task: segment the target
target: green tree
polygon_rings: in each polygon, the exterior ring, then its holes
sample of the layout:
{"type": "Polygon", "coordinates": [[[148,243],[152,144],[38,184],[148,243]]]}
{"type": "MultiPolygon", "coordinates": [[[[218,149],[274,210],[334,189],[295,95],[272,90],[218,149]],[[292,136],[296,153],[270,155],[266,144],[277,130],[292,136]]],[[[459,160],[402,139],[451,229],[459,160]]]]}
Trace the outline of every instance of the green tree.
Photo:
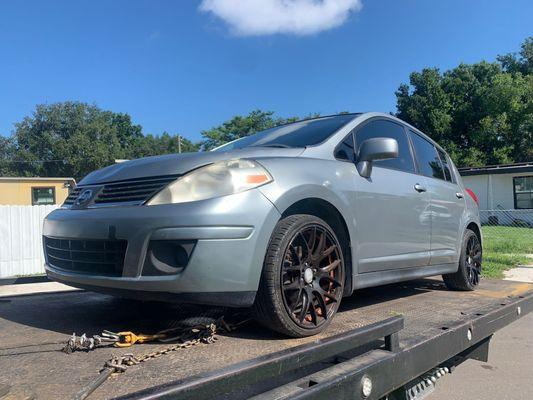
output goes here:
{"type": "Polygon", "coordinates": [[[410,75],[410,86],[406,84],[401,84],[396,94],[398,101],[398,117],[407,121],[416,121],[416,126],[423,131],[432,132],[436,140],[440,141],[450,130],[451,119],[450,112],[451,105],[450,100],[443,88],[443,78],[438,69],[424,69],[421,73],[415,72],[410,75]]]}
{"type": "Polygon", "coordinates": [[[92,171],[114,163],[115,159],[130,159],[170,153],[186,152],[197,151],[200,145],[185,138],[165,133],[161,135],[143,135],[141,125],[132,124],[130,115],[103,110],[94,105],[78,102],[66,102],[47,105],[38,105],[32,115],[25,118],[19,123],[15,124],[14,136],[8,138],[0,136],[0,174],[16,176],[71,176],[79,179],[92,171]]]}
{"type": "Polygon", "coordinates": [[[296,117],[286,119],[274,117],[274,111],[269,111],[255,110],[244,116],[236,116],[216,127],[200,132],[203,138],[202,147],[206,151],[239,138],[251,135],[259,131],[267,129],[286,123],[298,120],[296,117]]]}
{"type": "Polygon", "coordinates": [[[411,74],[409,84],[402,84],[397,91],[397,116],[422,130],[446,148],[458,166],[475,166],[526,161],[533,159],[533,76],[531,72],[531,56],[532,38],[528,38],[524,44],[519,57],[514,54],[498,57],[498,62],[490,63],[484,61],[474,64],[461,64],[455,68],[442,73],[437,69],[426,69],[411,74]]]}
{"type": "Polygon", "coordinates": [[[143,137],[141,126],[132,124],[130,115],[101,110],[97,106],[78,102],[66,102],[47,105],[38,105],[32,116],[24,118],[21,122],[16,124],[13,139],[13,149],[10,161],[12,174],[23,176],[70,176],[81,178],[89,172],[113,163],[115,158],[125,158],[132,152],[135,141],[143,137]]]}
{"type": "Polygon", "coordinates": [[[194,143],[188,139],[180,135],[171,135],[165,131],[162,135],[158,136],[150,134],[137,139],[135,142],[134,148],[129,158],[137,158],[165,154],[177,153],[181,150],[182,153],[191,152],[195,152],[199,150],[199,143],[194,143]]]}
{"type": "Polygon", "coordinates": [[[13,142],[12,138],[5,137],[0,134],[0,176],[7,176],[11,175],[12,164],[11,161],[14,149],[13,142]]]}
{"type": "Polygon", "coordinates": [[[506,72],[515,73],[519,72],[525,75],[529,74],[533,74],[533,37],[528,37],[524,42],[521,47],[521,51],[517,54],[515,53],[511,53],[497,57],[498,62],[499,61],[506,72]]]}
{"type": "Polygon", "coordinates": [[[114,163],[114,159],[129,159],[162,154],[184,152],[198,151],[199,145],[185,138],[165,133],[161,135],[143,135],[141,125],[132,124],[130,115],[103,110],[94,105],[77,102],[65,102],[48,105],[37,105],[33,114],[15,125],[15,132],[10,138],[0,136],[0,174],[6,176],[72,176],[79,179],[92,171],[114,163]]]}

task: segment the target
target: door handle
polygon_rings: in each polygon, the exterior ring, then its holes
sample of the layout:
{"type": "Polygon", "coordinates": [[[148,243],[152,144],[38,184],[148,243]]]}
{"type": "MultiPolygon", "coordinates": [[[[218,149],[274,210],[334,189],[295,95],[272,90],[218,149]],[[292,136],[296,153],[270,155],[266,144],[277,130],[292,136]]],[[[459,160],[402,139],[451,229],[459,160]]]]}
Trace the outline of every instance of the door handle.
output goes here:
{"type": "Polygon", "coordinates": [[[414,186],[414,188],[417,192],[421,193],[422,192],[426,192],[427,190],[424,186],[418,183],[417,182],[414,186]]]}
{"type": "Polygon", "coordinates": [[[464,197],[463,193],[457,192],[456,195],[457,198],[460,199],[464,198],[464,197]]]}

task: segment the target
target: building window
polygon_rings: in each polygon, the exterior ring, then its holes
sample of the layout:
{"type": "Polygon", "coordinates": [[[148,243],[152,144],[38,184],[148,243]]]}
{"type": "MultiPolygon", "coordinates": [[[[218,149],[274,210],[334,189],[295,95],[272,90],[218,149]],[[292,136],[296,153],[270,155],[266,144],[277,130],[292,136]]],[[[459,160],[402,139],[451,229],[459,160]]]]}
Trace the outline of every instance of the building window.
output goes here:
{"type": "Polygon", "coordinates": [[[515,209],[533,209],[533,176],[526,176],[522,177],[513,177],[514,197],[515,209]]]}
{"type": "Polygon", "coordinates": [[[32,205],[46,205],[55,204],[55,187],[32,187],[32,205]]]}

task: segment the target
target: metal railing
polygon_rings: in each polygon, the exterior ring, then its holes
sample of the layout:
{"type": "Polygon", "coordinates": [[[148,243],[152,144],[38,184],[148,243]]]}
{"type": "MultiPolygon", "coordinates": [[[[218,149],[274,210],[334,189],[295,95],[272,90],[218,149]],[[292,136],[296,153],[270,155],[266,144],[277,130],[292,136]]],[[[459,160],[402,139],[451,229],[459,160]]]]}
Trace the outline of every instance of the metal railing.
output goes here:
{"type": "Polygon", "coordinates": [[[480,214],[481,224],[484,226],[503,226],[516,227],[533,228],[533,209],[529,210],[508,210],[501,208],[490,210],[480,210],[480,214]]]}

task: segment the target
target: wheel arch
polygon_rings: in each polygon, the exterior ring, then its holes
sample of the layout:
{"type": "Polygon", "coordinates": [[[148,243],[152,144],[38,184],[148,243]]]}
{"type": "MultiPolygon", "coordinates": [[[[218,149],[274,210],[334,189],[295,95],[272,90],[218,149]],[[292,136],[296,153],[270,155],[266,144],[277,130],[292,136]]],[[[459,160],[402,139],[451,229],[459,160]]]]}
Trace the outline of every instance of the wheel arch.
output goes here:
{"type": "Polygon", "coordinates": [[[335,232],[341,244],[345,261],[345,277],[344,296],[352,295],[353,289],[353,260],[351,248],[351,238],[347,223],[341,212],[330,202],[321,198],[315,197],[307,197],[299,200],[288,206],[282,213],[281,218],[296,214],[307,214],[315,216],[325,221],[335,232]]]}
{"type": "Polygon", "coordinates": [[[481,243],[482,249],[483,247],[482,235],[480,227],[476,222],[472,221],[471,221],[467,223],[466,228],[467,229],[471,230],[475,233],[481,243]]]}

